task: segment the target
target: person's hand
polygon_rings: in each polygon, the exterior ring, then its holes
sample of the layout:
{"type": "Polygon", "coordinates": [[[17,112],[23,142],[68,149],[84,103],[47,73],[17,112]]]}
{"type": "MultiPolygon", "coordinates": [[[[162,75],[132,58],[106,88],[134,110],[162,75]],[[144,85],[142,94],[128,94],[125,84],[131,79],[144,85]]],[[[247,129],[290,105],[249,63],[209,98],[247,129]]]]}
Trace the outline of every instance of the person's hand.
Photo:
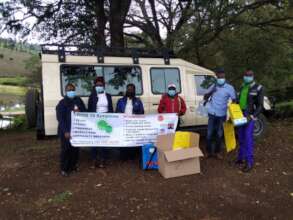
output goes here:
{"type": "Polygon", "coordinates": [[[76,112],[80,112],[80,111],[77,105],[75,105],[74,108],[74,110],[72,111],[76,112]]]}
{"type": "Polygon", "coordinates": [[[64,136],[66,139],[70,139],[70,133],[69,132],[65,132],[64,136]]]}
{"type": "Polygon", "coordinates": [[[250,119],[256,121],[258,119],[252,115],[250,115],[250,119]]]}

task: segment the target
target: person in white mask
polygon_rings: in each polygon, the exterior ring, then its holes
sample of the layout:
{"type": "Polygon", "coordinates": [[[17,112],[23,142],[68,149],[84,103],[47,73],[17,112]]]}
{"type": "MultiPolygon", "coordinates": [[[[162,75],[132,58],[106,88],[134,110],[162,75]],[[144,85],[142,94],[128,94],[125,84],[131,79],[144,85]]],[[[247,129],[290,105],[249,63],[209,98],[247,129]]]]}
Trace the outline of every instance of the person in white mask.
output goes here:
{"type": "MultiPolygon", "coordinates": [[[[104,78],[102,77],[97,77],[94,83],[94,87],[91,94],[90,95],[88,101],[88,112],[109,113],[113,113],[113,108],[112,99],[111,95],[105,92],[105,85],[104,78]]],[[[92,147],[91,150],[92,165],[91,168],[99,167],[100,168],[104,168],[105,166],[105,148],[101,147],[92,147]],[[99,160],[97,157],[99,154],[99,160]]]]}

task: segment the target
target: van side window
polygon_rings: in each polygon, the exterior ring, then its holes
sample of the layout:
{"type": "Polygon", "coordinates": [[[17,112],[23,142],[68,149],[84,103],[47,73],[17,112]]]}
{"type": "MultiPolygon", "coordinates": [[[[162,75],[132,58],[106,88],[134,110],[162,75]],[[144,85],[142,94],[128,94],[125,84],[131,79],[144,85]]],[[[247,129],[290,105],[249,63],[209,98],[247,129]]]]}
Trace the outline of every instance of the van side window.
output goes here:
{"type": "Polygon", "coordinates": [[[97,76],[102,76],[105,78],[106,88],[106,92],[112,95],[123,95],[126,89],[127,84],[131,83],[136,86],[136,95],[142,95],[143,91],[142,82],[142,75],[141,70],[139,66],[109,66],[87,65],[69,65],[61,65],[60,69],[61,75],[62,93],[63,97],[65,93],[65,87],[68,82],[73,83],[76,87],[76,92],[78,96],[89,96],[93,88],[93,84],[94,80],[97,76]]]}
{"type": "Polygon", "coordinates": [[[168,85],[172,83],[176,85],[177,89],[177,92],[181,92],[180,74],[178,68],[151,68],[150,72],[151,76],[151,81],[152,93],[155,94],[163,94],[167,92],[167,89],[168,85]]]}
{"type": "Polygon", "coordinates": [[[131,83],[135,85],[136,89],[136,95],[142,95],[143,91],[142,86],[142,75],[141,70],[139,67],[135,66],[106,66],[108,67],[104,67],[104,76],[106,84],[106,90],[109,94],[114,95],[123,95],[126,90],[126,86],[131,83]]]}
{"type": "Polygon", "coordinates": [[[214,76],[206,75],[194,75],[195,82],[196,88],[196,94],[200,96],[203,95],[204,95],[210,91],[212,86],[215,84],[215,78],[214,76]]]}

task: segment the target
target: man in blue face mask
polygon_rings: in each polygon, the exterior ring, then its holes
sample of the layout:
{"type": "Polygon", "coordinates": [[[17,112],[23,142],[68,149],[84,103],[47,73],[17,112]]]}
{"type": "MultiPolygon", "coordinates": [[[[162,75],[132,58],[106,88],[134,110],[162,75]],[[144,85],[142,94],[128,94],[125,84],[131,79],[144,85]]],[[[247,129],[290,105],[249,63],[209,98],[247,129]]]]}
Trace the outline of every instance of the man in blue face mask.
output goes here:
{"type": "Polygon", "coordinates": [[[220,156],[223,133],[223,124],[226,120],[227,106],[229,100],[236,101],[236,94],[234,89],[231,85],[226,82],[224,69],[221,68],[216,70],[216,75],[217,77],[215,85],[210,88],[210,92],[204,96],[205,98],[208,111],[208,120],[207,143],[207,157],[215,157],[221,160],[222,156],[220,156]]]}
{"type": "Polygon", "coordinates": [[[239,100],[239,104],[244,115],[248,118],[248,122],[246,125],[242,126],[238,129],[238,135],[239,145],[240,145],[237,159],[236,164],[239,165],[243,172],[249,172],[253,168],[254,160],[253,152],[254,144],[253,135],[254,127],[254,123],[258,116],[261,112],[263,107],[263,100],[264,98],[262,85],[257,84],[254,80],[254,74],[252,70],[248,70],[244,73],[243,80],[243,84],[240,90],[239,100]],[[243,167],[240,165],[244,165],[243,167]]]}
{"type": "Polygon", "coordinates": [[[73,111],[78,112],[82,112],[86,111],[85,106],[81,98],[76,96],[75,86],[70,83],[66,85],[65,90],[66,95],[58,104],[56,107],[56,111],[58,123],[58,135],[61,141],[60,165],[61,171],[61,176],[68,176],[71,171],[77,171],[77,166],[79,154],[79,148],[71,146],[70,140],[71,118],[71,112],[73,111]]]}

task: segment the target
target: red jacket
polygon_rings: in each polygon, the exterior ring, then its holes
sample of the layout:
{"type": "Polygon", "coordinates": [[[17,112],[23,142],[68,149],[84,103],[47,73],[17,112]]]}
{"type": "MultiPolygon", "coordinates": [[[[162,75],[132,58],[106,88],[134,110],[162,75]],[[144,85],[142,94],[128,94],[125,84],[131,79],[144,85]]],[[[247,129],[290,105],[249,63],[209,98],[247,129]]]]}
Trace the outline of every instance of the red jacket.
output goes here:
{"type": "Polygon", "coordinates": [[[186,111],[186,105],[184,100],[177,94],[176,95],[174,98],[172,98],[166,94],[163,94],[158,107],[158,112],[161,113],[178,113],[179,116],[184,115],[186,111]]]}

